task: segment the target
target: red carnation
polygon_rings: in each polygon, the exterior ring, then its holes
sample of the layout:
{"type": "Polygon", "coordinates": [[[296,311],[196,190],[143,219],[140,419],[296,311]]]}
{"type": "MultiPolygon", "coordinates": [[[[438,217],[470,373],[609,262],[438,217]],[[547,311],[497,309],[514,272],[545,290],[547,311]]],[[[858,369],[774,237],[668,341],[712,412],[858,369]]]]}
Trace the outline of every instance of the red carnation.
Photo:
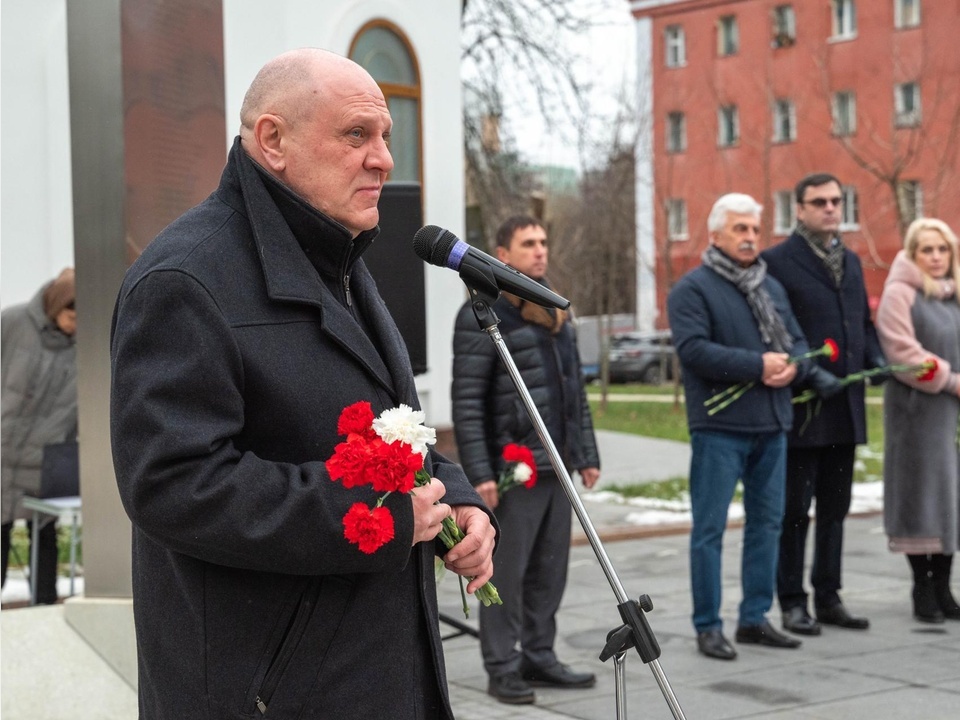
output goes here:
{"type": "Polygon", "coordinates": [[[342,480],[345,488],[349,488],[371,484],[367,469],[371,459],[371,442],[359,434],[351,434],[346,441],[338,444],[335,448],[334,454],[326,461],[325,465],[331,480],[342,480]]]}
{"type": "Polygon", "coordinates": [[[531,469],[531,477],[523,483],[527,488],[531,488],[536,484],[537,478],[537,468],[533,453],[528,447],[521,445],[510,443],[503,450],[502,457],[506,463],[524,463],[531,469]]]}
{"type": "Polygon", "coordinates": [[[930,358],[923,363],[923,367],[927,370],[921,374],[918,374],[918,380],[922,382],[926,382],[933,379],[938,369],[938,361],[934,358],[930,358]]]}
{"type": "Polygon", "coordinates": [[[417,471],[423,469],[423,457],[418,453],[413,451],[410,445],[401,442],[387,443],[377,439],[372,444],[374,450],[371,454],[366,471],[375,492],[393,492],[406,493],[414,488],[417,471]]]}
{"type": "Polygon", "coordinates": [[[343,519],[344,536],[348,541],[357,545],[362,552],[371,554],[394,538],[394,523],[390,509],[383,507],[376,507],[372,509],[363,503],[358,503],[353,504],[343,519]]]}
{"type": "Polygon", "coordinates": [[[370,403],[366,401],[360,401],[344,408],[339,417],[337,428],[338,434],[346,436],[352,434],[357,434],[368,436],[372,433],[372,424],[375,417],[370,403]]]}
{"type": "Polygon", "coordinates": [[[824,342],[824,347],[829,350],[825,354],[831,362],[836,362],[839,358],[839,348],[836,342],[832,338],[827,338],[824,342]]]}

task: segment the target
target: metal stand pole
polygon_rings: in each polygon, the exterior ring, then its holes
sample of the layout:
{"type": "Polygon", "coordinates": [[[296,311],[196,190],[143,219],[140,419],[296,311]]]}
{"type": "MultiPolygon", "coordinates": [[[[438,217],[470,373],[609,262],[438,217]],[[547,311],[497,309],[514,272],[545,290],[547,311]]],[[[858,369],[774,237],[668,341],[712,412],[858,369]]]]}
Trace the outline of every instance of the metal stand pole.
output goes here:
{"type": "Polygon", "coordinates": [[[497,327],[499,320],[490,306],[500,294],[495,280],[475,273],[461,271],[461,276],[467,284],[473,303],[474,313],[482,330],[489,335],[522,400],[526,410],[549,457],[552,465],[594,551],[618,601],[618,609],[625,625],[612,631],[600,659],[604,661],[611,656],[615,658],[620,655],[620,666],[615,662],[618,685],[617,718],[625,718],[625,686],[625,679],[622,674],[623,655],[630,646],[636,647],[644,663],[649,665],[674,717],[679,720],[685,717],[669,683],[659,664],[660,648],[643,613],[653,608],[646,595],[646,607],[629,599],[619,579],[543,421],[497,327]],[[623,715],[621,711],[621,691],[623,695],[623,715]]]}

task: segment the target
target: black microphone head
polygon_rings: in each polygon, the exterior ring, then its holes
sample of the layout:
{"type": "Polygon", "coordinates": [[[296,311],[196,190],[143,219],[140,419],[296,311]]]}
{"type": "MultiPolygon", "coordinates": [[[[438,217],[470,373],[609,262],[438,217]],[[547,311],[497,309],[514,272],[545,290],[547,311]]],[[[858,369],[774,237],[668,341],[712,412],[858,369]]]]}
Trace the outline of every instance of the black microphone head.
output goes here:
{"type": "Polygon", "coordinates": [[[434,265],[444,266],[452,248],[457,243],[458,239],[454,234],[438,226],[428,225],[418,230],[414,237],[413,242],[415,253],[424,261],[434,265]]]}

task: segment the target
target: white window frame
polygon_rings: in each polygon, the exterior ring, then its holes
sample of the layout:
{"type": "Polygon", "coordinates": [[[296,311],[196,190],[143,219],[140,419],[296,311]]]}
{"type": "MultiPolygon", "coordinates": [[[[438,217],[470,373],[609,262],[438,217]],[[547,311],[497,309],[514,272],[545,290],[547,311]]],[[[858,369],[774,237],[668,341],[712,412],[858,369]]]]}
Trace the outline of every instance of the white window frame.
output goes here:
{"type": "Polygon", "coordinates": [[[913,210],[913,216],[902,218],[908,223],[923,215],[923,196],[922,187],[919,180],[903,180],[898,183],[897,188],[897,200],[902,210],[905,200],[909,200],[913,210]]]}
{"type": "Polygon", "coordinates": [[[855,0],[832,0],[831,4],[832,24],[832,40],[845,40],[857,37],[857,17],[855,0]]]}
{"type": "Polygon", "coordinates": [[[841,192],[843,199],[841,220],[840,227],[840,231],[854,231],[859,229],[859,204],[857,191],[855,187],[850,185],[842,186],[841,192]]]}
{"type": "Polygon", "coordinates": [[[740,140],[739,121],[739,114],[737,105],[726,105],[718,108],[718,131],[717,138],[718,146],[722,148],[731,147],[738,145],[740,140]],[[725,132],[729,129],[729,133],[725,132]]]}
{"type": "Polygon", "coordinates": [[[683,111],[674,111],[667,114],[666,131],[666,149],[668,153],[681,153],[685,151],[687,147],[686,118],[683,111]]]}
{"type": "Polygon", "coordinates": [[[897,84],[894,89],[895,111],[895,127],[911,127],[919,125],[921,118],[921,95],[919,82],[913,81],[897,84]]]}
{"type": "Polygon", "coordinates": [[[718,34],[717,36],[718,40],[717,50],[720,57],[732,56],[738,54],[740,49],[739,32],[739,27],[736,15],[726,15],[719,18],[717,22],[718,34]]]}
{"type": "Polygon", "coordinates": [[[917,27],[921,24],[921,0],[894,0],[894,26],[898,29],[917,27]]]}
{"type": "Polygon", "coordinates": [[[779,235],[787,235],[791,234],[796,224],[796,205],[794,197],[794,192],[790,190],[777,191],[774,195],[774,234],[779,235]]]}
{"type": "Polygon", "coordinates": [[[776,48],[787,47],[793,45],[796,39],[796,19],[793,5],[789,4],[783,4],[773,7],[773,36],[772,45],[776,48]]]}
{"type": "Polygon", "coordinates": [[[686,55],[685,32],[682,25],[672,25],[666,27],[664,31],[665,66],[669,68],[676,67],[684,67],[686,64],[686,55]]]}
{"type": "Polygon", "coordinates": [[[831,106],[833,125],[832,131],[834,136],[840,137],[851,136],[855,134],[857,125],[856,96],[855,91],[838,91],[833,94],[831,101],[831,106]],[[845,98],[846,102],[841,102],[841,98],[845,98]],[[844,115],[840,116],[843,109],[844,115]]]}
{"type": "Polygon", "coordinates": [[[670,241],[685,241],[689,240],[687,209],[687,205],[685,200],[680,198],[671,198],[666,201],[667,234],[670,241]]]}
{"type": "Polygon", "coordinates": [[[780,143],[791,142],[796,140],[796,110],[795,105],[792,100],[784,98],[774,100],[773,117],[773,141],[780,143]]]}

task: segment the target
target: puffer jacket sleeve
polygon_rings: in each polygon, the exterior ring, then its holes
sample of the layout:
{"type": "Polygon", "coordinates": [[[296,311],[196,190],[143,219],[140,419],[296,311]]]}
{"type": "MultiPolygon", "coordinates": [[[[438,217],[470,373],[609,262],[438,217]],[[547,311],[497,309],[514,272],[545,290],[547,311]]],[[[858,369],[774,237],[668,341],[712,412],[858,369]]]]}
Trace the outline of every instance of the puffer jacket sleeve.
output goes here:
{"type": "Polygon", "coordinates": [[[474,316],[470,304],[466,303],[461,309],[456,320],[453,341],[454,360],[451,392],[453,421],[460,462],[473,486],[496,478],[489,451],[490,444],[489,435],[491,429],[486,425],[487,406],[492,394],[495,371],[499,361],[495,347],[488,336],[480,329],[474,316]]]}

